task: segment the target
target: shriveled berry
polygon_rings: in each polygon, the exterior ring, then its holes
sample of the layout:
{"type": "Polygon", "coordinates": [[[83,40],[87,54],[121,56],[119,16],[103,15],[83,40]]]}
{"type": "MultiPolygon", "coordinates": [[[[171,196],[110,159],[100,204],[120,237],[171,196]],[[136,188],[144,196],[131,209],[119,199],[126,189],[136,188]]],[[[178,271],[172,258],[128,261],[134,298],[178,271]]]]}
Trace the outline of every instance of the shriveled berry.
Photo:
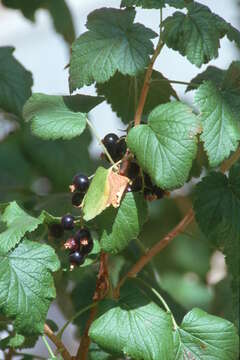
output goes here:
{"type": "Polygon", "coordinates": [[[49,225],[49,236],[56,238],[60,238],[63,235],[64,231],[64,230],[61,224],[55,223],[49,225]]]}
{"type": "Polygon", "coordinates": [[[79,243],[76,239],[72,238],[70,238],[65,242],[64,247],[66,249],[70,249],[68,250],[74,251],[79,250],[79,243]]]}
{"type": "Polygon", "coordinates": [[[85,175],[80,173],[74,176],[72,184],[74,188],[74,191],[78,191],[84,193],[87,191],[90,184],[89,178],[85,175]]]}
{"type": "Polygon", "coordinates": [[[66,230],[72,230],[74,227],[74,217],[72,215],[68,214],[66,215],[64,215],[61,220],[61,223],[65,231],[66,230]]]}
{"type": "Polygon", "coordinates": [[[83,199],[85,194],[83,193],[77,192],[73,194],[72,199],[72,205],[78,207],[81,205],[83,199]]]}
{"type": "Polygon", "coordinates": [[[82,255],[79,251],[75,251],[69,254],[69,260],[72,266],[73,265],[82,265],[84,262],[85,258],[83,254],[82,255]]]}

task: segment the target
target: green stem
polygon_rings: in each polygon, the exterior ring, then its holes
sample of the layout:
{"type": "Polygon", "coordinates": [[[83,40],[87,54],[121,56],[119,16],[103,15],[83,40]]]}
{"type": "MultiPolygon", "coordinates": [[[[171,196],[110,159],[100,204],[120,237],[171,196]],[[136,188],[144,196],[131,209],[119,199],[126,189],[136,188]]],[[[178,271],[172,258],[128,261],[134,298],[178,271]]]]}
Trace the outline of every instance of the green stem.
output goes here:
{"type": "Polygon", "coordinates": [[[87,118],[87,123],[89,127],[92,131],[94,135],[103,149],[106,155],[113,166],[115,166],[115,164],[112,158],[107,149],[103,143],[95,128],[91,122],[87,118]]]}
{"type": "Polygon", "coordinates": [[[61,338],[63,334],[63,333],[69,325],[71,323],[77,318],[87,311],[97,305],[95,304],[97,303],[93,303],[80,310],[75,314],[74,315],[71,319],[68,320],[60,330],[57,335],[58,338],[61,338]]]}
{"type": "Polygon", "coordinates": [[[179,329],[178,328],[178,324],[177,324],[172,312],[163,297],[159,294],[157,290],[152,287],[147,283],[143,280],[139,278],[135,278],[144,285],[154,293],[162,303],[167,312],[170,313],[174,329],[175,330],[179,329]]]}
{"type": "Polygon", "coordinates": [[[42,339],[48,351],[50,356],[53,358],[55,358],[55,356],[47,340],[45,336],[43,334],[42,339]]]}
{"type": "MultiPolygon", "coordinates": [[[[190,85],[194,87],[198,87],[199,85],[200,84],[189,82],[180,81],[176,80],[172,80],[168,79],[169,82],[175,84],[185,85],[188,86],[190,85]]],[[[163,82],[167,80],[165,79],[154,79],[150,81],[152,82],[150,83],[157,82],[163,82]]]]}

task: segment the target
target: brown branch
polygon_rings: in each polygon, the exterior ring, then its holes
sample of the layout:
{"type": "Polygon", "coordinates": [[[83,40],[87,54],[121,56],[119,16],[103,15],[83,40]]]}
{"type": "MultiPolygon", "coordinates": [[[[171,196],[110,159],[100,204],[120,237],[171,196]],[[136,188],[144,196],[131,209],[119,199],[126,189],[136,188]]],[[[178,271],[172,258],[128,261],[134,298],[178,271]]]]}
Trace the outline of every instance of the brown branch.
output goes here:
{"type": "Polygon", "coordinates": [[[223,174],[224,173],[230,169],[234,163],[238,161],[240,158],[240,146],[234,154],[233,152],[233,155],[221,165],[220,170],[223,174]]]}
{"type": "Polygon", "coordinates": [[[11,347],[5,356],[5,360],[12,360],[14,353],[14,351],[11,347]]]}
{"type": "Polygon", "coordinates": [[[141,93],[139,101],[134,120],[134,126],[136,126],[140,124],[141,123],[141,119],[144,107],[147,97],[150,86],[150,83],[154,64],[164,44],[160,39],[152,57],[145,76],[144,82],[141,93]]]}
{"type": "Polygon", "coordinates": [[[91,341],[89,336],[88,335],[88,334],[90,327],[94,320],[97,313],[97,306],[94,306],[91,310],[90,315],[87,322],[83,335],[81,341],[77,354],[75,358],[77,360],[87,360],[88,356],[88,352],[90,344],[91,341]]]}
{"type": "Polygon", "coordinates": [[[62,342],[53,332],[47,324],[45,324],[44,327],[44,332],[47,337],[54,343],[57,348],[59,353],[60,353],[64,360],[72,360],[72,358],[68,351],[62,342]]]}
{"type": "Polygon", "coordinates": [[[109,284],[108,261],[108,254],[102,252],[100,258],[100,263],[99,270],[97,278],[96,289],[94,294],[93,299],[96,304],[91,310],[90,315],[85,328],[75,360],[87,360],[88,356],[88,352],[91,340],[88,334],[90,327],[94,320],[97,313],[97,303],[105,297],[109,290],[109,284]]]}
{"type": "Polygon", "coordinates": [[[119,296],[120,288],[125,282],[128,278],[135,277],[142,269],[146,264],[150,262],[152,258],[165,248],[176,236],[183,232],[186,227],[191,223],[194,218],[194,214],[193,209],[190,209],[186,216],[182,219],[178,225],[163,238],[157,243],[145,254],[138,260],[128,272],[120,281],[117,286],[115,290],[115,296],[117,297],[119,296]]]}

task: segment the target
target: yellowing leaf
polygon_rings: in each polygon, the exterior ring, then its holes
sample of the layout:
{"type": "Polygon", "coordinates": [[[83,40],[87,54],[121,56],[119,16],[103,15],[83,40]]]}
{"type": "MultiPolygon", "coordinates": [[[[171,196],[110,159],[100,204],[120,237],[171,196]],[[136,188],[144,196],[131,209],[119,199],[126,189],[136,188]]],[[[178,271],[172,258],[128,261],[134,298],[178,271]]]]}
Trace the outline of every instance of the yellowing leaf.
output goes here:
{"type": "Polygon", "coordinates": [[[119,205],[125,190],[128,184],[129,180],[128,178],[117,174],[113,172],[111,168],[110,169],[106,169],[102,167],[99,167],[92,181],[88,191],[84,199],[83,206],[84,220],[88,221],[92,219],[98,215],[105,209],[111,205],[114,207],[118,207],[119,205]]]}

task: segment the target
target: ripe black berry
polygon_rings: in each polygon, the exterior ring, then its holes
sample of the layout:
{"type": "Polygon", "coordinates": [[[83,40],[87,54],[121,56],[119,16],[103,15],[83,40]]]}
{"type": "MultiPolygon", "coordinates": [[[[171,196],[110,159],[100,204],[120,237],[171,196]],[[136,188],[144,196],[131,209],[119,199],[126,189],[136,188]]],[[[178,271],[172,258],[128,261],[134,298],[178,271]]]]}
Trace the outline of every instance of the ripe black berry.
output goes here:
{"type": "Polygon", "coordinates": [[[84,193],[87,191],[90,183],[89,179],[86,175],[82,174],[76,174],[73,179],[73,183],[74,191],[78,191],[84,193]]]}
{"type": "Polygon", "coordinates": [[[138,176],[140,172],[140,168],[138,164],[134,162],[131,162],[128,167],[127,169],[126,176],[132,180],[136,179],[138,176]]]}
{"type": "Polygon", "coordinates": [[[157,199],[160,199],[164,197],[165,193],[166,192],[162,189],[156,186],[153,186],[153,193],[156,195],[157,199]]]}
{"type": "Polygon", "coordinates": [[[59,238],[63,235],[64,231],[64,230],[61,224],[54,223],[54,224],[49,225],[49,236],[56,238],[59,238]]]}
{"type": "Polygon", "coordinates": [[[124,155],[126,153],[127,147],[125,139],[125,137],[122,137],[117,141],[116,146],[116,155],[117,159],[114,161],[117,161],[121,159],[124,155]]]}
{"type": "Polygon", "coordinates": [[[133,192],[137,192],[141,191],[143,186],[142,177],[140,176],[138,176],[132,183],[131,187],[133,192]]]}
{"type": "Polygon", "coordinates": [[[81,205],[83,199],[85,194],[83,193],[82,193],[76,192],[78,193],[74,193],[72,197],[72,205],[78,207],[81,205]]]}
{"type": "Polygon", "coordinates": [[[82,239],[91,239],[91,235],[88,229],[87,228],[83,228],[79,230],[78,230],[75,235],[74,238],[78,241],[80,242],[82,239]]]}
{"type": "Polygon", "coordinates": [[[84,262],[85,258],[83,254],[82,255],[79,251],[75,251],[71,253],[70,252],[69,258],[69,262],[70,260],[71,265],[82,265],[84,262]]]}
{"type": "Polygon", "coordinates": [[[117,142],[118,142],[119,138],[116,134],[112,133],[110,133],[106,135],[102,141],[105,146],[110,153],[111,153],[112,149],[113,150],[115,151],[117,142]]]}
{"type": "Polygon", "coordinates": [[[80,250],[81,254],[85,255],[89,254],[92,250],[94,245],[92,238],[88,239],[90,240],[85,239],[81,240],[80,245],[80,250]]]}
{"type": "Polygon", "coordinates": [[[72,215],[68,214],[64,216],[63,216],[61,220],[61,223],[64,229],[66,230],[70,230],[74,228],[74,217],[72,215]]]}

